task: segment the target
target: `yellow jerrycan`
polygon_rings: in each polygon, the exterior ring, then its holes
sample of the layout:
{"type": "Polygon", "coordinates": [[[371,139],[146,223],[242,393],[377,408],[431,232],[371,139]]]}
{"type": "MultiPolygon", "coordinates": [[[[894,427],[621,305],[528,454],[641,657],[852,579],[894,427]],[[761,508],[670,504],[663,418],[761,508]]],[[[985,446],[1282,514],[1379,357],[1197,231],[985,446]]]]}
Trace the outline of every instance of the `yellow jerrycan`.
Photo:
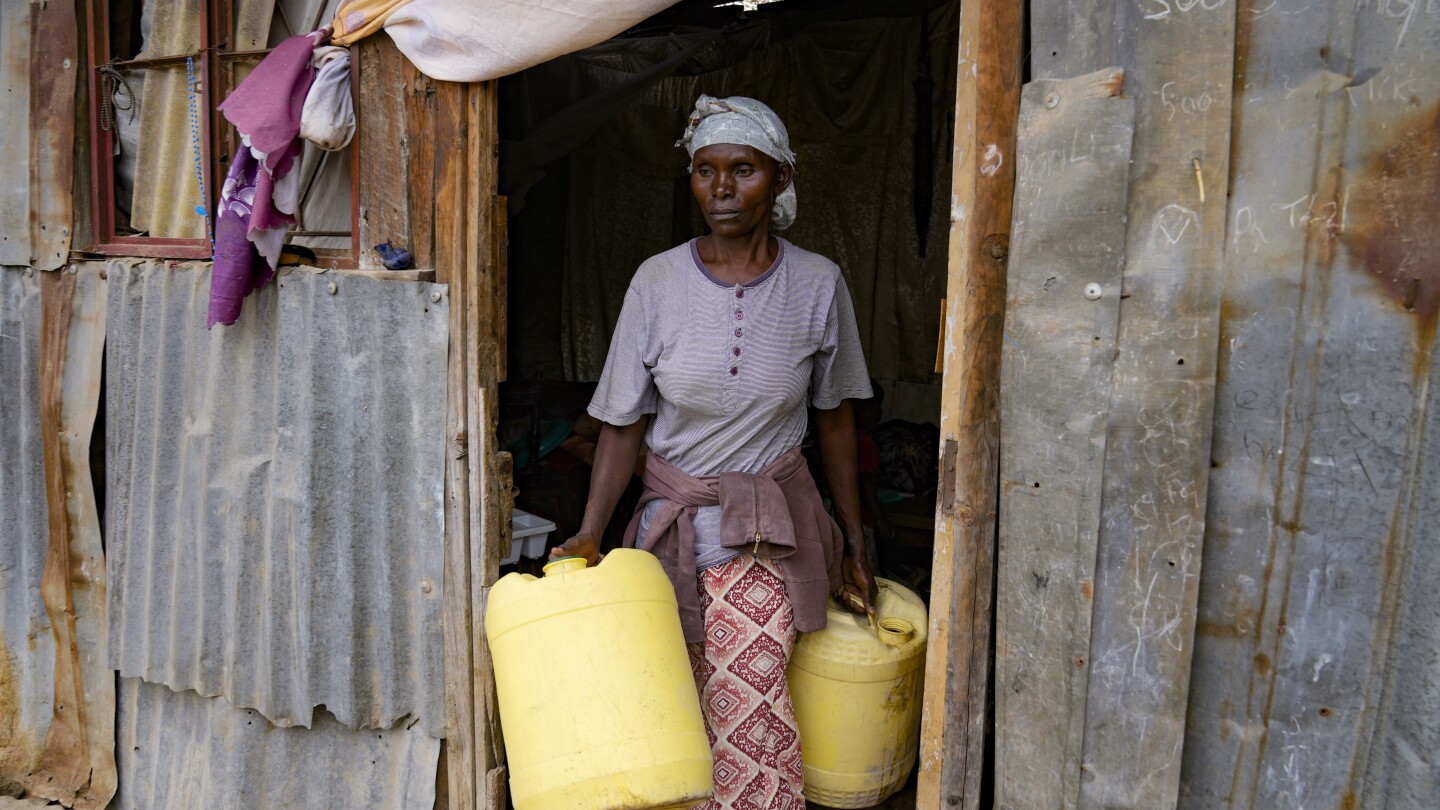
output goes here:
{"type": "Polygon", "coordinates": [[[923,696],[924,663],[927,638],[927,613],[922,599],[899,583],[878,577],[877,626],[872,628],[867,619],[845,611],[831,600],[825,630],[802,635],[793,651],[788,670],[788,682],[800,732],[805,794],[810,801],[834,808],[868,808],[880,803],[904,785],[916,761],[923,696]]]}
{"type": "Polygon", "coordinates": [[[587,568],[583,557],[560,558],[545,566],[543,579],[515,572],[500,579],[490,591],[485,622],[493,663],[515,810],[667,810],[693,807],[712,794],[712,759],[671,583],[655,556],[641,550],[619,549],[609,553],[598,566],[587,568]]]}

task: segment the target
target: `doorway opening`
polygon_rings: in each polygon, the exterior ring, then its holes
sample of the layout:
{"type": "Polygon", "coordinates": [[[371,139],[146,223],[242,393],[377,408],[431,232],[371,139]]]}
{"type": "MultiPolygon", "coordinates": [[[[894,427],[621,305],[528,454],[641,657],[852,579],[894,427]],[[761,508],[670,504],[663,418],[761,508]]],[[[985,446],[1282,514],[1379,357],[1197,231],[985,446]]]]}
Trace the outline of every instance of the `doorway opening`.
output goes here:
{"type": "MultiPolygon", "coordinates": [[[[704,221],[690,191],[686,152],[675,146],[698,95],[754,97],[772,107],[787,126],[796,160],[797,220],[780,237],[839,264],[854,302],[865,359],[880,396],[855,405],[862,438],[862,499],[877,575],[905,584],[929,603],[941,397],[937,355],[947,278],[958,2],[936,0],[824,2],[785,0],[747,11],[742,3],[684,2],[600,45],[552,61],[499,81],[500,193],[508,197],[508,381],[501,386],[500,445],[514,454],[516,542],[500,573],[516,570],[539,575],[547,550],[577,532],[583,517],[599,423],[586,413],[632,276],[643,260],[705,233],[704,221]]],[[[602,552],[619,546],[642,490],[637,474],[604,531],[602,552]]]]}

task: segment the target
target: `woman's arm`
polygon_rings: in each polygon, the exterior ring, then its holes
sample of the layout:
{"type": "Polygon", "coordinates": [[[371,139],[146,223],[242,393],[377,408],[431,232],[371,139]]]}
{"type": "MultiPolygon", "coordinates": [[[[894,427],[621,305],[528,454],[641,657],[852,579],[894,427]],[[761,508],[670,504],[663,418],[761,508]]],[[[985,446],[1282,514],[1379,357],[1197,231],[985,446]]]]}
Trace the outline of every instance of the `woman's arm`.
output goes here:
{"type": "Polygon", "coordinates": [[[572,555],[584,556],[592,566],[597,561],[599,554],[599,541],[618,501],[634,473],[636,460],[648,423],[649,416],[643,416],[636,422],[625,427],[606,423],[602,426],[596,448],[588,497],[582,524],[578,532],[561,545],[550,551],[550,558],[572,555]]]}
{"type": "Polygon", "coordinates": [[[846,399],[836,408],[816,411],[816,429],[823,464],[833,503],[846,545],[842,571],[847,586],[852,586],[855,593],[863,598],[867,611],[873,615],[878,591],[866,561],[858,485],[858,456],[854,417],[851,403],[846,399]]]}

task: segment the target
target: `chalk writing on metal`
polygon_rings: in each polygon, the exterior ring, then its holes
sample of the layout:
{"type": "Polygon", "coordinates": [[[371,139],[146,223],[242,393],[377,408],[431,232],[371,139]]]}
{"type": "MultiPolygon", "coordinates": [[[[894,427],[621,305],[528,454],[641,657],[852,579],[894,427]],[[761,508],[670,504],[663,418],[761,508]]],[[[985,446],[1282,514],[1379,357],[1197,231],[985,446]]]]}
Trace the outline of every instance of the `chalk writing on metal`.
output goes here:
{"type": "Polygon", "coordinates": [[[1226,4],[1227,0],[1143,0],[1143,5],[1148,12],[1143,17],[1148,20],[1159,20],[1170,16],[1172,12],[1186,13],[1194,11],[1214,11],[1220,9],[1226,4]]]}

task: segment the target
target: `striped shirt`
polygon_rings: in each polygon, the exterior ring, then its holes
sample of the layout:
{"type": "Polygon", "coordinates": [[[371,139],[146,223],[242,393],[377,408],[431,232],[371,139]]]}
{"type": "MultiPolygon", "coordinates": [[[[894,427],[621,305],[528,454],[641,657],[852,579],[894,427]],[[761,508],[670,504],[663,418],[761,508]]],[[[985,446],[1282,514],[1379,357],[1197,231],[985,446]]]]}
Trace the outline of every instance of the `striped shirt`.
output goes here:
{"type": "MultiPolygon", "coordinates": [[[[776,260],[766,272],[747,284],[727,284],[710,273],[699,258],[696,239],[646,260],[632,279],[589,414],[603,421],[620,426],[632,424],[646,414],[654,414],[646,436],[650,450],[689,475],[700,477],[731,471],[757,473],[803,440],[808,424],[807,402],[820,410],[837,407],[843,400],[872,396],[850,295],[837,264],[780,239],[776,260]]],[[[729,560],[735,553],[718,548],[719,507],[705,507],[696,516],[697,565],[702,568],[729,560]]],[[[649,503],[638,531],[641,540],[652,516],[666,503],[660,500],[649,503]]]]}

